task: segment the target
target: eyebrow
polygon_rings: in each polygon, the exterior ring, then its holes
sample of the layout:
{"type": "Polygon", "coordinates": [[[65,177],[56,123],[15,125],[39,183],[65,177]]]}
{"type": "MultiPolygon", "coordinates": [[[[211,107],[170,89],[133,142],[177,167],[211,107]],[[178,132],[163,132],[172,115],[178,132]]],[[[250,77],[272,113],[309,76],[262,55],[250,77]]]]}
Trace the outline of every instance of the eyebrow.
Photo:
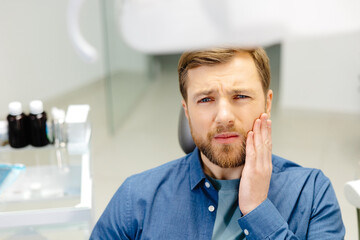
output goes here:
{"type": "Polygon", "coordinates": [[[194,96],[193,99],[195,100],[201,96],[210,95],[216,91],[212,89],[208,89],[210,90],[205,90],[197,92],[194,96]]]}
{"type": "Polygon", "coordinates": [[[256,92],[252,89],[233,89],[227,93],[234,94],[253,94],[256,92]]]}
{"type": "MultiPolygon", "coordinates": [[[[227,93],[232,95],[235,94],[243,94],[252,95],[256,92],[252,89],[243,89],[237,88],[239,89],[232,89],[229,91],[227,91],[227,93]]],[[[205,96],[213,94],[215,92],[217,92],[218,91],[213,89],[210,89],[206,90],[200,91],[195,94],[193,98],[195,100],[201,96],[205,96]]]]}

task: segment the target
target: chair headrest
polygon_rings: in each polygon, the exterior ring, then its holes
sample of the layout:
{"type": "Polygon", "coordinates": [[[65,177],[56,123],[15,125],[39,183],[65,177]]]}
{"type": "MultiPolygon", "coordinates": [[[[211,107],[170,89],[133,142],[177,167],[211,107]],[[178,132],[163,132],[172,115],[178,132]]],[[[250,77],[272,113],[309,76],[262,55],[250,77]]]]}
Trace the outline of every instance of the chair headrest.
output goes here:
{"type": "Polygon", "coordinates": [[[196,148],[195,144],[191,135],[190,127],[189,126],[188,121],[185,115],[184,109],[181,107],[179,119],[178,132],[178,139],[181,147],[186,154],[190,153],[191,152],[196,148]]]}

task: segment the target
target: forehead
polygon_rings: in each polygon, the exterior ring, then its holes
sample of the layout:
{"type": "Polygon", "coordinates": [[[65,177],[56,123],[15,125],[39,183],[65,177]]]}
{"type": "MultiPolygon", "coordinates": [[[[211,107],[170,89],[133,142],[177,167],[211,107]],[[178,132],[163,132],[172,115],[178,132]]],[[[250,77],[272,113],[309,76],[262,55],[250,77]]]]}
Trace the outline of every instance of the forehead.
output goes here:
{"type": "Polygon", "coordinates": [[[192,95],[196,94],[200,91],[207,91],[216,90],[214,91],[225,90],[230,91],[235,89],[244,90],[251,90],[255,92],[262,92],[262,88],[261,79],[257,71],[254,61],[249,53],[243,52],[244,53],[239,53],[232,58],[229,62],[210,66],[202,66],[188,70],[188,78],[187,89],[188,95],[192,95]]]}

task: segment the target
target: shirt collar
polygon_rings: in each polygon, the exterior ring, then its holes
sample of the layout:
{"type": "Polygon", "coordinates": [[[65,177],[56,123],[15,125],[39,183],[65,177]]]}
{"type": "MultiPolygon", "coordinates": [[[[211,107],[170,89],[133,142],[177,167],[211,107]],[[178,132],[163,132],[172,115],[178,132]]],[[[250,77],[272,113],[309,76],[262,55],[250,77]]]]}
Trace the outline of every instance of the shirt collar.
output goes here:
{"type": "Polygon", "coordinates": [[[189,157],[190,159],[190,176],[191,190],[192,190],[196,187],[206,178],[202,168],[202,166],[199,149],[196,147],[189,157]]]}

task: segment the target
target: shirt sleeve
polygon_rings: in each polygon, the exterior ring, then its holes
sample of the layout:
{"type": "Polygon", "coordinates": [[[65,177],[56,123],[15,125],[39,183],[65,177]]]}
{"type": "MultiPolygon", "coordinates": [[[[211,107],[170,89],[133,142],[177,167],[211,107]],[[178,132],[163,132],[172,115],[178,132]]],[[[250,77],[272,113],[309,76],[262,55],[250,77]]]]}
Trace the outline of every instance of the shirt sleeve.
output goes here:
{"type": "Polygon", "coordinates": [[[283,218],[276,208],[269,199],[264,200],[258,207],[238,220],[239,225],[243,230],[246,236],[246,240],[259,239],[290,239],[292,240],[299,239],[289,230],[287,222],[283,218]]]}
{"type": "MultiPolygon", "coordinates": [[[[309,224],[307,239],[311,240],[314,239],[344,239],[345,231],[341,216],[340,208],[337,201],[335,193],[328,178],[324,176],[320,170],[314,182],[315,186],[314,199],[312,205],[312,212],[309,221],[303,223],[305,224],[309,224]]],[[[276,240],[289,239],[293,240],[298,239],[289,228],[287,223],[283,218],[277,209],[269,199],[267,199],[252,211],[238,220],[239,225],[243,230],[248,240],[255,239],[261,239],[276,240]]]]}
{"type": "Polygon", "coordinates": [[[132,225],[133,221],[132,221],[130,216],[131,206],[130,196],[131,186],[128,178],[120,187],[114,195],[96,224],[94,228],[90,237],[90,240],[97,240],[108,239],[117,240],[115,239],[128,240],[133,239],[134,234],[133,233],[134,229],[132,225]]]}
{"type": "Polygon", "coordinates": [[[312,213],[309,225],[308,239],[344,239],[345,232],[345,228],[342,219],[340,208],[333,188],[329,179],[320,171],[317,177],[316,183],[317,182],[315,190],[316,190],[313,204],[312,213]]]}

